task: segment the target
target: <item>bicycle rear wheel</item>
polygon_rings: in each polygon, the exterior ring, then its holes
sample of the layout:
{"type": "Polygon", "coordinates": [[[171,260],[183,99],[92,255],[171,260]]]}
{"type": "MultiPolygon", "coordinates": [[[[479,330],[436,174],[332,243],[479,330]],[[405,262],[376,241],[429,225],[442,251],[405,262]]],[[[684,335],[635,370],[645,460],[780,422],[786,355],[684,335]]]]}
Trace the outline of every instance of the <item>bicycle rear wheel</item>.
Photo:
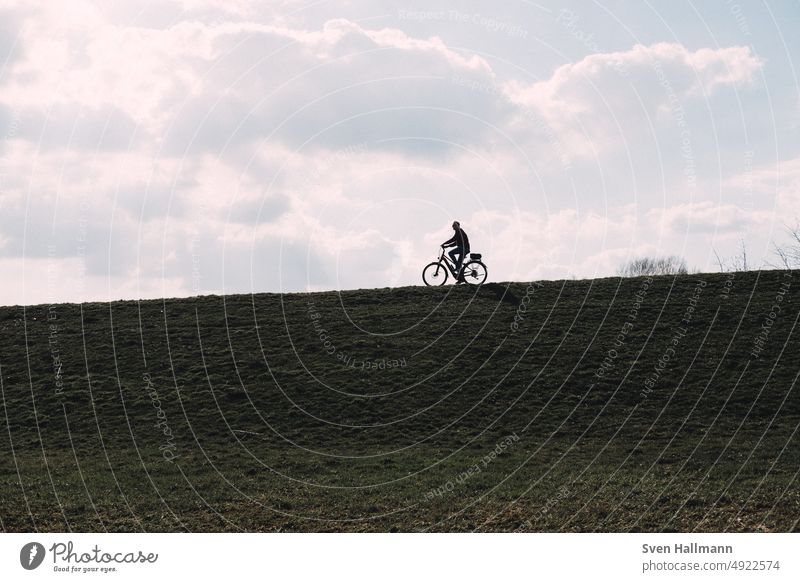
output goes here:
{"type": "Polygon", "coordinates": [[[439,262],[434,262],[429,264],[423,269],[422,276],[424,283],[428,286],[441,286],[447,281],[448,273],[446,266],[439,262]]]}
{"type": "Polygon", "coordinates": [[[463,268],[463,277],[466,282],[472,285],[481,285],[486,281],[488,274],[488,269],[481,261],[473,260],[466,263],[463,268]]]}

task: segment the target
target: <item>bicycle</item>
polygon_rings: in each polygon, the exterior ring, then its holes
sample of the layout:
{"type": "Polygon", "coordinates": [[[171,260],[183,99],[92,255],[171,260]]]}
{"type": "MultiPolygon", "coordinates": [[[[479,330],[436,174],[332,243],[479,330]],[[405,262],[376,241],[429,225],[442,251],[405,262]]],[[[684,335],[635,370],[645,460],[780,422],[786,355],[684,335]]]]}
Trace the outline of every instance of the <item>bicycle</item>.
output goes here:
{"type": "MultiPolygon", "coordinates": [[[[441,253],[438,260],[427,265],[423,270],[422,274],[423,282],[428,286],[441,286],[448,280],[448,272],[457,280],[459,279],[455,263],[446,255],[444,247],[441,247],[441,253]]],[[[469,259],[464,262],[461,269],[464,281],[472,285],[480,285],[484,283],[488,275],[488,270],[485,264],[481,261],[482,255],[479,253],[469,253],[469,259]]]]}

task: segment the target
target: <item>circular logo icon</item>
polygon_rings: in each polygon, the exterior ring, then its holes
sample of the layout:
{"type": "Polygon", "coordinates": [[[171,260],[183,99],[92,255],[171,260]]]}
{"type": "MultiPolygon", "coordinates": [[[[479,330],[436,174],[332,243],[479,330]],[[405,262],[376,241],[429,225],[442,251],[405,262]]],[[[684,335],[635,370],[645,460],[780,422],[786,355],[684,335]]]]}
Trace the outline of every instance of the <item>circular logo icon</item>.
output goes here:
{"type": "Polygon", "coordinates": [[[23,546],[20,552],[20,562],[23,568],[27,570],[33,570],[40,566],[45,557],[45,549],[43,545],[37,542],[30,542],[23,546]]]}

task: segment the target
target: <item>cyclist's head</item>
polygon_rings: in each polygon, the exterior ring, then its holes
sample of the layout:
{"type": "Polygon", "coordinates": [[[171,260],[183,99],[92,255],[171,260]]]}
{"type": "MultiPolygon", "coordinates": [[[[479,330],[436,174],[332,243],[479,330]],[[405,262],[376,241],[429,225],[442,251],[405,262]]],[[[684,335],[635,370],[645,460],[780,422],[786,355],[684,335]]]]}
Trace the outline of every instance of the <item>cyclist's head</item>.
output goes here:
{"type": "Polygon", "coordinates": [[[452,225],[452,228],[455,230],[459,230],[460,228],[460,224],[458,221],[454,221],[452,225]]]}

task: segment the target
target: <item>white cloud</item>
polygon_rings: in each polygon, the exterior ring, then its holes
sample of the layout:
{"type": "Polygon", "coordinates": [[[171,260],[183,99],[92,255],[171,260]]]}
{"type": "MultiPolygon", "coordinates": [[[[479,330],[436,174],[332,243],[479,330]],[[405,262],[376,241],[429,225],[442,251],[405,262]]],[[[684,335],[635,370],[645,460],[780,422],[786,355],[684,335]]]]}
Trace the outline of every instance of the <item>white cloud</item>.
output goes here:
{"type": "Polygon", "coordinates": [[[681,204],[661,209],[654,209],[649,212],[649,217],[653,219],[659,229],[674,234],[721,233],[731,232],[740,233],[763,217],[761,213],[755,214],[738,206],[730,204],[716,204],[710,201],[702,201],[691,203],[681,204]]]}
{"type": "Polygon", "coordinates": [[[708,96],[721,86],[749,83],[762,64],[749,47],[732,47],[691,51],[678,43],[658,43],[650,46],[637,45],[626,51],[592,54],[575,63],[566,64],[558,68],[549,79],[530,84],[512,80],[505,83],[504,92],[512,102],[535,111],[550,127],[555,128],[573,155],[592,157],[605,148],[632,138],[649,125],[659,115],[669,114],[672,110],[695,98],[708,96]]]}
{"type": "Polygon", "coordinates": [[[567,122],[575,115],[597,111],[597,101],[600,97],[614,105],[630,102],[632,95],[628,92],[632,85],[642,94],[649,93],[658,98],[647,102],[651,107],[668,100],[667,83],[679,97],[710,93],[719,86],[750,82],[762,64],[749,47],[731,47],[716,49],[700,49],[693,52],[678,43],[658,43],[650,46],[636,45],[628,51],[592,54],[577,62],[559,67],[549,79],[528,85],[512,81],[506,85],[507,94],[514,101],[524,105],[537,107],[552,123],[567,122]]]}
{"type": "Polygon", "coordinates": [[[800,156],[796,158],[759,166],[729,177],[724,183],[724,187],[746,192],[752,196],[757,196],[761,199],[765,199],[774,204],[775,212],[785,219],[794,220],[800,219],[800,156]]]}

